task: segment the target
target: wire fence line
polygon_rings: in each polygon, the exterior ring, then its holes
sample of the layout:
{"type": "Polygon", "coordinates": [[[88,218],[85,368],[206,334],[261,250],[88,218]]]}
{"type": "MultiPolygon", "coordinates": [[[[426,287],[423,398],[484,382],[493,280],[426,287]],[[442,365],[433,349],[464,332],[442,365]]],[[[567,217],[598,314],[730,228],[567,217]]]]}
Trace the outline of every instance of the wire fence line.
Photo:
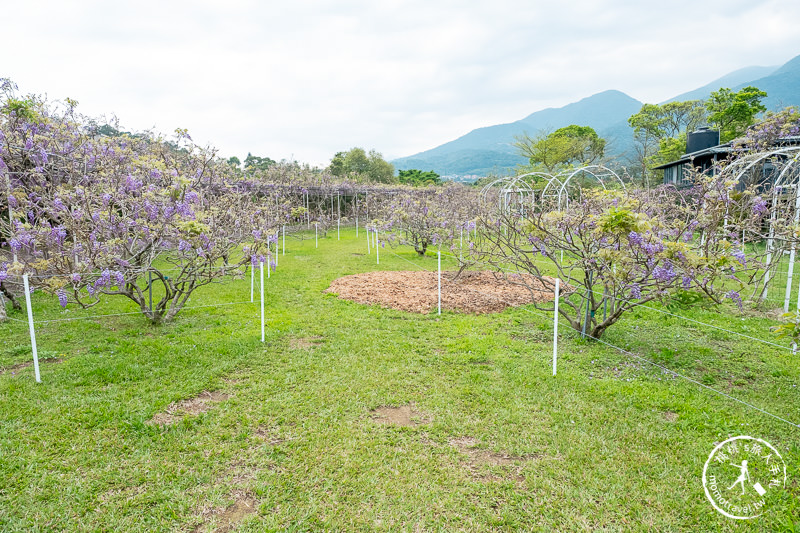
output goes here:
{"type": "MultiPolygon", "coordinates": [[[[799,425],[771,412],[712,387],[632,352],[586,333],[585,336],[597,341],[628,356],[660,369],[664,372],[699,386],[720,396],[731,400],[799,429],[799,425]]],[[[787,348],[780,345],[749,336],[723,328],[647,306],[641,306],[682,319],[704,325],[753,340],[782,348],[787,348]]],[[[106,314],[36,321],[35,324],[42,324],[63,322],[140,314],[141,310],[136,312],[106,314]]],[[[562,318],[558,316],[551,317],[543,311],[529,309],[524,307],[517,308],[531,315],[571,327],[571,324],[563,322],[562,318]]],[[[184,307],[183,310],[251,304],[251,301],[240,301],[184,307]]],[[[460,286],[460,288],[497,300],[513,307],[513,303],[495,294],[489,293],[472,288],[460,286]]],[[[417,269],[431,273],[437,273],[401,256],[389,248],[388,251],[394,256],[412,265],[417,269]]],[[[25,323],[26,321],[8,317],[8,319],[16,322],[25,323]]],[[[446,283],[457,284],[455,281],[445,278],[446,283]]],[[[411,243],[401,242],[401,244],[413,246],[411,243]]],[[[458,259],[455,255],[443,254],[458,259]]],[[[520,273],[515,271],[505,270],[512,273],[520,273]]],[[[582,299],[587,297],[578,294],[582,299]]]]}
{"type": "MultiPolygon", "coordinates": [[[[101,276],[105,273],[94,271],[92,272],[78,272],[67,274],[28,274],[29,279],[39,279],[70,278],[76,274],[83,276],[101,276]]],[[[241,265],[224,265],[212,268],[202,268],[207,272],[230,271],[234,271],[239,268],[246,268],[252,264],[248,261],[249,257],[243,256],[234,260],[234,263],[243,262],[241,265]]],[[[163,273],[170,272],[174,272],[186,270],[185,267],[177,266],[173,268],[162,268],[156,267],[152,268],[148,267],[144,268],[127,268],[125,272],[144,274],[151,272],[158,272],[163,273]]],[[[4,283],[11,283],[21,285],[21,282],[5,279],[4,283]]],[[[14,276],[21,277],[19,274],[14,276]]]]}
{"type": "MultiPolygon", "coordinates": [[[[134,315],[140,315],[144,313],[141,311],[137,311],[133,312],[117,313],[107,314],[91,315],[83,317],[73,317],[60,319],[38,320],[34,321],[34,324],[43,324],[65,322],[80,320],[88,320],[107,317],[114,317],[134,315]]],[[[250,304],[254,303],[249,301],[219,303],[203,305],[182,307],[180,311],[204,308],[232,306],[233,305],[250,304]]],[[[21,320],[16,320],[20,322],[26,322],[21,320]]]]}
{"type": "MultiPolygon", "coordinates": [[[[700,386],[721,396],[732,400],[794,427],[800,429],[799,425],[771,412],[728,394],[668,368],[644,357],[633,353],[625,349],[593,336],[587,333],[586,336],[622,353],[658,368],[676,377],[700,386]]],[[[524,307],[518,307],[523,311],[533,315],[555,321],[568,327],[572,325],[568,323],[564,323],[560,317],[552,318],[543,312],[537,310],[534,311],[524,307]]],[[[478,293],[505,303],[513,307],[514,305],[501,297],[497,295],[467,287],[461,287],[459,288],[478,293]]],[[[414,263],[390,250],[390,253],[422,270],[430,272],[434,272],[414,263]]],[[[446,282],[455,284],[456,282],[445,278],[446,282]]]]}

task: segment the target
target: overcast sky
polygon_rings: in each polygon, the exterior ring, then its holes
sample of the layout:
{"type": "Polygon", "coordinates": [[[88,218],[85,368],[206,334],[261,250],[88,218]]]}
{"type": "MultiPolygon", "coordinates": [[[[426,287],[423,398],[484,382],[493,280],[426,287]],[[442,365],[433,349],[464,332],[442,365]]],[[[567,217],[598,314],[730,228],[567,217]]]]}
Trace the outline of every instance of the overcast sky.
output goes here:
{"type": "Polygon", "coordinates": [[[0,0],[1,27],[0,76],[14,79],[22,93],[46,94],[53,101],[69,97],[80,101],[79,111],[92,116],[115,114],[127,130],[151,129],[171,134],[176,127],[187,128],[196,142],[216,146],[223,156],[252,154],[325,166],[335,152],[358,146],[379,151],[388,159],[430,149],[479,127],[514,121],[546,107],[559,107],[606,89],[618,89],[642,101],[656,103],[705,84],[733,70],[751,65],[780,65],[800,53],[800,2],[793,0],[675,0],[668,2],[641,0],[543,0],[441,1],[323,0],[261,1],[74,1],[0,0]]]}

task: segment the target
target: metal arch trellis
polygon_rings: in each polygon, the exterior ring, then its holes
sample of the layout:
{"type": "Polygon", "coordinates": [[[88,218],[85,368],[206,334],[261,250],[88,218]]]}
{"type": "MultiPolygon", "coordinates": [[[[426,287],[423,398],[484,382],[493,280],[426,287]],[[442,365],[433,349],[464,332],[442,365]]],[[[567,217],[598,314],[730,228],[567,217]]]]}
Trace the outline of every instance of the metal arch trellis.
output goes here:
{"type": "MultiPolygon", "coordinates": [[[[586,175],[597,181],[604,190],[608,190],[611,182],[616,181],[623,190],[626,188],[624,183],[618,174],[611,169],[602,165],[590,165],[572,169],[564,170],[553,176],[550,176],[550,179],[542,191],[542,198],[552,198],[556,200],[557,209],[562,209],[569,206],[570,196],[570,188],[573,184],[573,179],[581,175],[586,175]]],[[[578,195],[583,187],[578,186],[578,195]]]]}
{"type": "Polygon", "coordinates": [[[498,207],[505,212],[509,212],[513,206],[524,213],[526,202],[532,208],[535,204],[535,191],[525,178],[535,175],[542,175],[542,173],[535,172],[516,176],[511,176],[499,178],[484,186],[480,194],[480,198],[483,203],[488,204],[491,196],[497,195],[498,207]]]}
{"type": "MultiPolygon", "coordinates": [[[[787,173],[793,171],[797,172],[798,168],[797,165],[800,161],[800,147],[795,146],[746,154],[736,159],[729,165],[722,170],[721,177],[727,177],[734,180],[738,187],[743,188],[748,184],[748,178],[752,177],[752,172],[759,164],[770,163],[772,164],[784,162],[783,170],[772,186],[777,187],[782,186],[781,180],[787,173]]],[[[761,179],[761,183],[754,183],[762,186],[770,184],[761,179]]]]}
{"type": "MultiPolygon", "coordinates": [[[[626,189],[625,184],[618,174],[609,168],[602,165],[590,165],[560,172],[557,176],[561,184],[558,194],[559,206],[563,200],[568,206],[569,198],[569,186],[574,178],[581,175],[586,175],[592,178],[598,182],[604,190],[608,190],[607,182],[611,182],[615,180],[624,191],[626,189]]],[[[582,187],[578,186],[578,192],[582,191],[582,187]]]]}
{"type": "MultiPolygon", "coordinates": [[[[625,184],[618,174],[609,168],[602,165],[589,165],[573,169],[566,170],[554,175],[543,172],[531,172],[516,176],[505,177],[496,179],[482,188],[480,197],[482,202],[486,204],[493,203],[495,195],[499,206],[504,211],[508,212],[514,205],[518,205],[523,213],[526,203],[532,208],[536,205],[536,191],[525,178],[537,177],[543,178],[546,182],[538,198],[544,203],[547,199],[555,200],[556,208],[561,209],[569,206],[570,186],[574,184],[573,179],[581,175],[585,175],[597,181],[604,190],[608,190],[611,182],[616,182],[624,190],[625,184]]],[[[582,187],[578,186],[579,192],[582,187]]]]}
{"type": "MultiPolygon", "coordinates": [[[[788,243],[789,260],[784,298],[784,312],[788,312],[791,298],[794,267],[797,250],[797,240],[793,235],[781,234],[779,227],[797,227],[800,222],[800,167],[800,147],[793,146],[747,154],[735,160],[721,171],[720,178],[730,181],[736,189],[743,190],[749,185],[755,185],[758,193],[770,198],[770,209],[769,228],[766,243],[766,267],[759,297],[762,301],[767,299],[769,287],[787,250],[776,245],[777,241],[788,243]],[[791,218],[792,224],[787,224],[791,218]]],[[[800,295],[798,295],[797,310],[800,311],[800,295]]],[[[742,239],[744,245],[745,237],[744,233],[742,239]]]]}

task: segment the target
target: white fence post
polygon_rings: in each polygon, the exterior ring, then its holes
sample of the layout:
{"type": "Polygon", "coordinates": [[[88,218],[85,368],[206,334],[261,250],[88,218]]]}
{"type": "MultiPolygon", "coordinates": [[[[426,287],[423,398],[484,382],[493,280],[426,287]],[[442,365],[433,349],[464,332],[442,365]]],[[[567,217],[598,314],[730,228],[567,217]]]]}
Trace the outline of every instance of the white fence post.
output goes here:
{"type": "Polygon", "coordinates": [[[438,274],[438,315],[441,315],[441,254],[440,250],[437,250],[438,274]]]}
{"type": "Polygon", "coordinates": [[[28,319],[32,348],[35,376],[36,383],[41,383],[38,359],[37,345],[35,335],[31,301],[28,275],[24,273],[23,278],[28,319]]]}
{"type": "Polygon", "coordinates": [[[285,257],[285,225],[283,225],[282,228],[282,253],[285,257]]]}
{"type": "Polygon", "coordinates": [[[376,228],[375,233],[375,243],[374,241],[376,253],[377,263],[379,266],[379,248],[378,235],[378,231],[376,228]]]}
{"type": "MultiPolygon", "coordinates": [[[[790,256],[788,268],[788,274],[785,293],[784,308],[784,313],[788,313],[790,304],[792,287],[793,273],[796,254],[796,246],[794,241],[792,241],[790,252],[790,256]]],[[[795,204],[794,221],[795,227],[800,221],[800,187],[798,187],[796,191],[795,204]]]]}
{"type": "Polygon", "coordinates": [[[260,296],[261,294],[260,303],[261,327],[261,343],[265,342],[265,324],[264,301],[264,263],[262,260],[260,263],[260,296]]]}
{"type": "Polygon", "coordinates": [[[560,279],[556,277],[555,288],[554,303],[555,307],[554,312],[554,320],[553,363],[553,376],[557,375],[556,374],[557,368],[557,350],[558,328],[558,309],[559,299],[560,279]]]}

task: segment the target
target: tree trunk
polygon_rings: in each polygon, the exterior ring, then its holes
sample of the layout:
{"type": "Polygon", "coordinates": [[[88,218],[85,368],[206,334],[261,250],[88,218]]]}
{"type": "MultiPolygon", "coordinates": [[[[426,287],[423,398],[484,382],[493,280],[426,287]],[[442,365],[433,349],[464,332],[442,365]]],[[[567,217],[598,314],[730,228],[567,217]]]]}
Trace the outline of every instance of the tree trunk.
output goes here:
{"type": "Polygon", "coordinates": [[[21,305],[17,298],[15,298],[8,288],[4,286],[4,284],[0,281],[0,293],[11,302],[13,309],[18,310],[22,309],[21,305]]]}

